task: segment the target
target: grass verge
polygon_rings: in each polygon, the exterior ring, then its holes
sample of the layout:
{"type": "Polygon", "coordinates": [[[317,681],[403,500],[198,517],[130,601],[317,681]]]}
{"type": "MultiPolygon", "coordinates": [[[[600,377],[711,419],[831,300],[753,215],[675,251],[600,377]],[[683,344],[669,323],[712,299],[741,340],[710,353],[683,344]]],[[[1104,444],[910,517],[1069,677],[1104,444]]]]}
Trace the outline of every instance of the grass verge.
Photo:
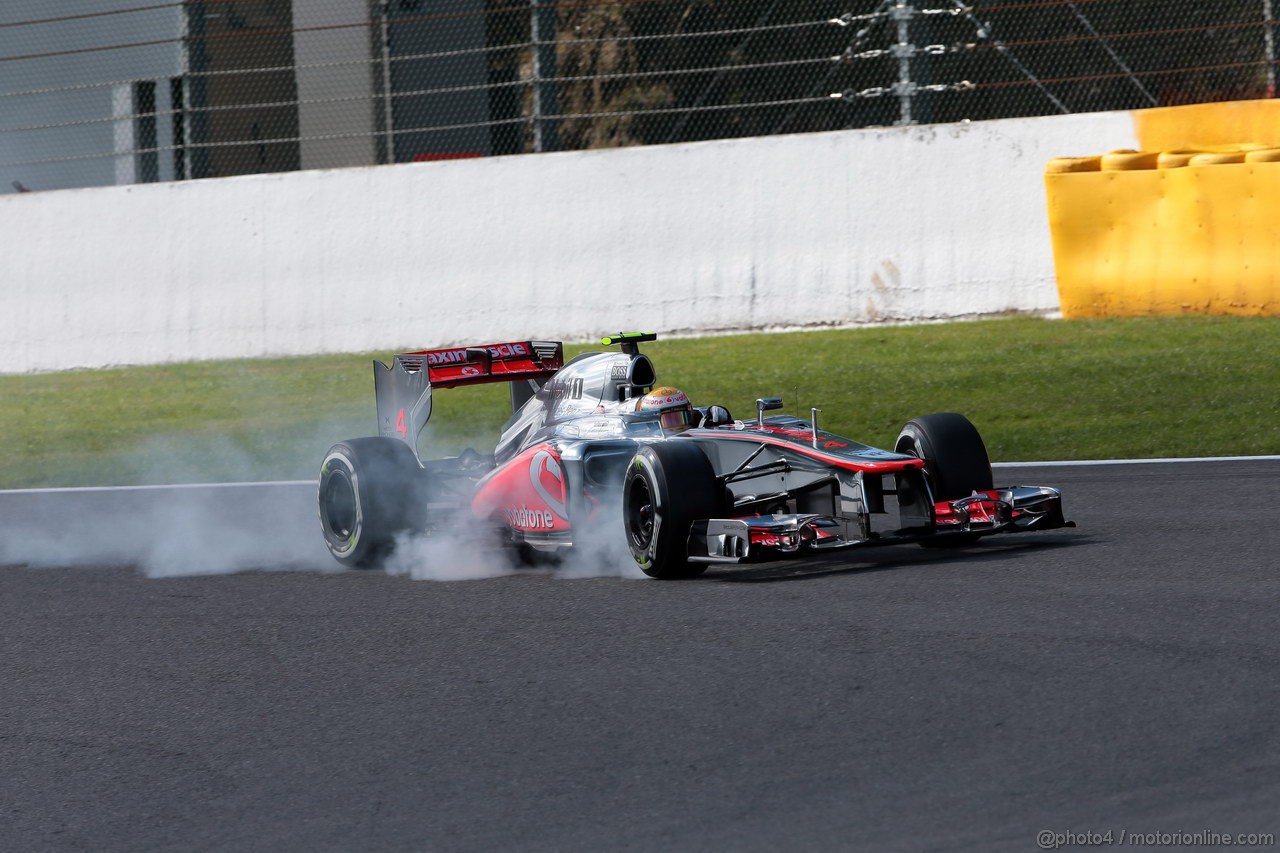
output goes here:
{"type": "MultiPolygon", "coordinates": [[[[1020,318],[939,325],[663,340],[645,346],[658,368],[660,382],[681,386],[698,404],[723,403],[738,417],[750,417],[757,396],[783,396],[791,413],[819,406],[823,428],[879,446],[890,446],[904,421],[935,410],[967,413],[984,435],[994,461],[1267,454],[1280,453],[1280,318],[1184,317],[1094,321],[1056,321],[1020,318]]],[[[190,364],[0,377],[0,429],[9,451],[0,461],[0,488],[50,486],[312,478],[325,447],[337,440],[375,431],[370,362],[380,353],[190,364]]],[[[427,442],[441,453],[491,446],[508,412],[504,386],[438,391],[427,442]]]]}

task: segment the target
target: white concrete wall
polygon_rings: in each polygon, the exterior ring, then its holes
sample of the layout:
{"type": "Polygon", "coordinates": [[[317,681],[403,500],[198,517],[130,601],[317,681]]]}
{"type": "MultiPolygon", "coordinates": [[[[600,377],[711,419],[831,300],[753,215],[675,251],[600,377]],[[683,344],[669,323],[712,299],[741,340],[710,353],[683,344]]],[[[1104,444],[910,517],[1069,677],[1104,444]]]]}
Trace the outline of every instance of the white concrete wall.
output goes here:
{"type": "Polygon", "coordinates": [[[580,341],[610,330],[642,328],[672,333],[929,319],[1057,308],[1042,172],[1048,158],[1135,146],[1131,115],[1115,113],[736,140],[671,146],[458,161],[0,196],[0,371],[9,373],[121,364],[420,347],[536,336],[580,341]]]}

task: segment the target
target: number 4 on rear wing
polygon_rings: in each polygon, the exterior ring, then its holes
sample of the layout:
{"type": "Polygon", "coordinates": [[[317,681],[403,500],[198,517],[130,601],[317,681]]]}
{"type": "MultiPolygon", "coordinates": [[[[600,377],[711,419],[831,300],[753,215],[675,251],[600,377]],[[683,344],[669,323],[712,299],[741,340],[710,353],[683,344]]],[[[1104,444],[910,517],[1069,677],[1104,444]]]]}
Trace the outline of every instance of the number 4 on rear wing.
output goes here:
{"type": "Polygon", "coordinates": [[[524,341],[409,352],[394,354],[391,366],[374,361],[374,374],[379,434],[400,438],[416,452],[417,438],[431,416],[431,387],[450,388],[467,385],[503,382],[511,383],[512,410],[516,412],[563,364],[563,343],[548,341],[524,341]]]}

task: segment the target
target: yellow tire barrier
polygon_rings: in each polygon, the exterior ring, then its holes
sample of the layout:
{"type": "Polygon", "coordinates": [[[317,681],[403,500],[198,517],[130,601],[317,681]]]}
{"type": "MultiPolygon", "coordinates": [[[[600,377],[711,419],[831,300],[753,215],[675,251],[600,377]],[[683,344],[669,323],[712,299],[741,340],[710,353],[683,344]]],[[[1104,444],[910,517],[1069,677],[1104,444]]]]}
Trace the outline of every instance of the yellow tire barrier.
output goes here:
{"type": "Polygon", "coordinates": [[[1233,151],[1231,152],[1208,152],[1195,155],[1190,160],[1188,166],[1201,166],[1245,163],[1245,155],[1244,151],[1233,151]]]}
{"type": "Polygon", "coordinates": [[[1045,170],[1049,173],[1063,173],[1096,172],[1100,170],[1101,157],[1097,156],[1090,157],[1070,157],[1056,158],[1050,161],[1045,170]]]}
{"type": "Polygon", "coordinates": [[[1253,163],[1234,162],[1203,167],[1086,172],[1049,172],[1045,177],[1059,295],[1064,317],[1071,318],[1188,314],[1280,315],[1280,230],[1274,226],[1280,210],[1280,168],[1273,161],[1253,163]]]}
{"type": "Polygon", "coordinates": [[[1164,169],[1171,168],[1178,168],[1186,166],[1193,157],[1204,152],[1198,151],[1170,151],[1168,152],[1161,152],[1158,157],[1158,168],[1164,169]]]}
{"type": "Polygon", "coordinates": [[[1058,286],[1063,315],[1068,318],[1184,314],[1280,315],[1280,184],[1280,98],[1143,110],[1133,114],[1140,150],[1115,151],[1093,158],[1057,158],[1047,166],[1045,177],[1058,286]]]}
{"type": "Polygon", "coordinates": [[[1154,169],[1158,167],[1159,152],[1118,151],[1101,156],[1101,171],[1125,171],[1154,169]]]}
{"type": "Polygon", "coordinates": [[[1280,147],[1280,99],[1259,99],[1247,101],[1223,102],[1141,110],[1134,112],[1135,130],[1141,149],[1158,151],[1184,149],[1210,150],[1223,146],[1238,146],[1243,142],[1280,147]]]}

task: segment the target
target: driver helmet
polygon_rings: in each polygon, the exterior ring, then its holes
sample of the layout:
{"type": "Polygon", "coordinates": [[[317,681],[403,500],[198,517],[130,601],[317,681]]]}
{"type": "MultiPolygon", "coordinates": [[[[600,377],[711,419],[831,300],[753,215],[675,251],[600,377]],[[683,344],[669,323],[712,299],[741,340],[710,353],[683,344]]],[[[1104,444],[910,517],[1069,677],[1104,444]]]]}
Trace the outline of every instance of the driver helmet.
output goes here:
{"type": "Polygon", "coordinates": [[[693,408],[685,393],[674,387],[659,387],[653,389],[639,400],[636,406],[636,411],[642,413],[659,413],[659,419],[662,429],[676,431],[684,430],[694,425],[695,417],[693,408]]]}

